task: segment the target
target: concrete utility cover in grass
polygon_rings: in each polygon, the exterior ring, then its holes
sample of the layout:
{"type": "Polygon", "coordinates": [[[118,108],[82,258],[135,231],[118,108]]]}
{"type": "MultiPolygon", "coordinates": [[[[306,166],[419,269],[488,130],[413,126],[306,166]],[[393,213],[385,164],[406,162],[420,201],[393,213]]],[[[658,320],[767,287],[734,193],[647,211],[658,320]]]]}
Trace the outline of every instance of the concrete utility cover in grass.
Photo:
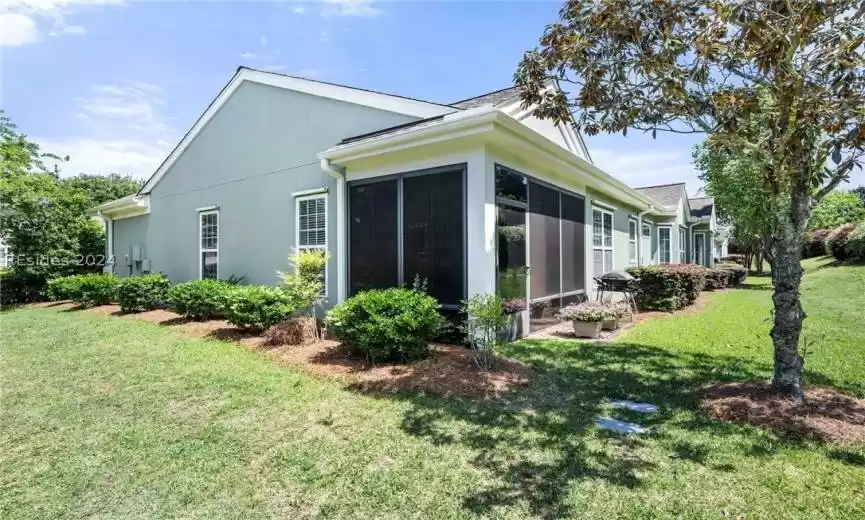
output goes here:
{"type": "Polygon", "coordinates": [[[649,403],[643,403],[625,400],[610,401],[610,405],[614,408],[620,408],[631,410],[636,412],[650,414],[658,412],[659,408],[657,405],[649,403]]]}
{"type": "Polygon", "coordinates": [[[647,432],[649,429],[638,424],[619,420],[608,417],[600,416],[602,417],[597,417],[595,423],[598,428],[616,433],[625,434],[641,434],[647,432]]]}

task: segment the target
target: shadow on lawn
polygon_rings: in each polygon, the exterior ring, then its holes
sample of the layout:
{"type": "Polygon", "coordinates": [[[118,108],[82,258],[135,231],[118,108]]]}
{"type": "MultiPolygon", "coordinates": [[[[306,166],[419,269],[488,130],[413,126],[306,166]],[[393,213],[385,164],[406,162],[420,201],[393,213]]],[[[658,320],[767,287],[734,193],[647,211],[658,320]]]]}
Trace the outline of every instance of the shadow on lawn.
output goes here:
{"type": "MultiPolygon", "coordinates": [[[[679,429],[722,436],[736,435],[743,456],[769,456],[782,444],[799,444],[795,439],[777,441],[761,433],[747,434],[748,428],[712,420],[698,409],[699,389],[710,382],[763,379],[772,367],[737,357],[699,354],[675,354],[659,347],[630,344],[614,345],[588,344],[578,346],[557,341],[525,341],[507,346],[507,355],[530,363],[536,369],[536,381],[530,388],[510,393],[499,399],[480,401],[436,398],[414,394],[378,396],[408,401],[414,405],[404,413],[402,428],[407,432],[440,445],[461,444],[476,452],[472,464],[496,477],[494,484],[482,485],[463,504],[476,514],[490,514],[499,506],[525,501],[534,515],[549,519],[569,515],[567,500],[570,482],[583,479],[602,479],[617,485],[633,488],[641,486],[646,476],[656,468],[658,448],[668,457],[706,466],[718,471],[735,471],[730,463],[708,464],[713,449],[697,439],[670,438],[656,428],[646,436],[623,437],[594,429],[595,417],[608,414],[652,427],[669,422],[679,429]],[[609,400],[627,399],[658,404],[661,412],[650,416],[606,408],[609,400]]],[[[812,382],[820,382],[819,375],[809,375],[812,382]]]]}

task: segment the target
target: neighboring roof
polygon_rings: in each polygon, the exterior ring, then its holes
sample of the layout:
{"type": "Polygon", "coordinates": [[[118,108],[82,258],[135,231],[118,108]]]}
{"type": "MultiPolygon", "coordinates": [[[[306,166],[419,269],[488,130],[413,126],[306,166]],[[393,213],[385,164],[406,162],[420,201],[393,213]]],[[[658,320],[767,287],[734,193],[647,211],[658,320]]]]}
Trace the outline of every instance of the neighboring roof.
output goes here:
{"type": "Polygon", "coordinates": [[[449,104],[451,106],[462,109],[468,109],[490,104],[494,106],[502,104],[517,99],[519,95],[517,87],[510,87],[449,104]]]}
{"type": "Polygon", "coordinates": [[[633,188],[636,190],[663,205],[668,207],[677,205],[685,192],[685,183],[673,183],[673,184],[639,187],[633,188]]]}
{"type": "Polygon", "coordinates": [[[710,197],[703,197],[699,198],[694,198],[688,199],[691,211],[691,216],[698,218],[710,218],[714,207],[714,200],[710,197]]]}
{"type": "Polygon", "coordinates": [[[420,120],[384,128],[371,132],[348,137],[343,139],[338,143],[339,145],[351,143],[363,140],[370,139],[403,131],[407,131],[416,127],[440,121],[445,117],[444,115],[420,120]]]}

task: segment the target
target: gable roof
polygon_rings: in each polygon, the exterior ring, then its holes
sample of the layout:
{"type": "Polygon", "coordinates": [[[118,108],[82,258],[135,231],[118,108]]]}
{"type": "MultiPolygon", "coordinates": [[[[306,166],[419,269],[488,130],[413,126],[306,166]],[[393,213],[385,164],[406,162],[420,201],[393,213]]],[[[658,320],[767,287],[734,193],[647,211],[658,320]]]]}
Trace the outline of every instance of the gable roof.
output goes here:
{"type": "Polygon", "coordinates": [[[685,183],[673,183],[671,184],[640,187],[634,188],[638,191],[659,203],[668,207],[677,205],[682,198],[685,191],[685,183]]]}
{"type": "Polygon", "coordinates": [[[690,207],[690,212],[692,217],[701,218],[711,218],[714,207],[714,200],[710,197],[701,197],[699,198],[692,198],[688,200],[690,207]]]}
{"type": "Polygon", "coordinates": [[[489,104],[496,106],[517,99],[519,95],[517,87],[510,87],[452,103],[450,106],[462,109],[470,109],[489,104]]]}
{"type": "Polygon", "coordinates": [[[176,161],[198,134],[215,115],[242,83],[251,82],[361,105],[424,119],[454,112],[460,110],[454,107],[416,99],[331,83],[253,69],[241,66],[230,80],[223,88],[177,145],[142,187],[138,194],[149,193],[176,161]]]}

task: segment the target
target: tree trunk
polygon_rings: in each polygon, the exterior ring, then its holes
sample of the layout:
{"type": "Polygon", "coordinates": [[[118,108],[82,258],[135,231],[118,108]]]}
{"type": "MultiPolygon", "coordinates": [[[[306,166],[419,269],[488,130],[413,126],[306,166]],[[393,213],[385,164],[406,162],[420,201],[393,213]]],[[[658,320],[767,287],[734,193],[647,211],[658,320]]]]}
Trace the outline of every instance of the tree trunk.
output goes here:
{"type": "Polygon", "coordinates": [[[776,392],[800,402],[804,402],[804,389],[803,380],[804,360],[799,351],[799,342],[805,314],[801,306],[799,289],[802,276],[801,259],[801,249],[804,239],[809,213],[810,198],[806,192],[801,194],[794,193],[788,210],[781,215],[778,232],[775,237],[773,271],[774,291],[773,295],[774,311],[774,324],[771,335],[773,341],[775,365],[773,383],[773,387],[776,392]]]}

